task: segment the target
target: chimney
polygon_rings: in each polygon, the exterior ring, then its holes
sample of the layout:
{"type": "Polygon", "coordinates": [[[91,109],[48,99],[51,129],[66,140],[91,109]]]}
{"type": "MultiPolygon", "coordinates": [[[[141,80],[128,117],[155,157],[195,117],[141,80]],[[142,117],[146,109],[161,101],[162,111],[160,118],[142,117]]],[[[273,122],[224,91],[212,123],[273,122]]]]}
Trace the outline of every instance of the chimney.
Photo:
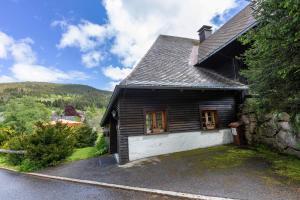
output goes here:
{"type": "Polygon", "coordinates": [[[207,25],[203,25],[198,31],[200,40],[200,44],[202,42],[209,37],[212,33],[212,27],[207,25]]]}

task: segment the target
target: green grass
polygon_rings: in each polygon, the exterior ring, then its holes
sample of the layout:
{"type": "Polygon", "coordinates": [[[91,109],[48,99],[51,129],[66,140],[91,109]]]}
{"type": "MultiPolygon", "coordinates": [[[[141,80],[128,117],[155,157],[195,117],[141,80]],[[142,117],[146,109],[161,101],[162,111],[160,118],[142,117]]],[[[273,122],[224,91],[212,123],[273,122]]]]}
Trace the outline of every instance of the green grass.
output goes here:
{"type": "Polygon", "coordinates": [[[225,146],[214,149],[215,148],[208,148],[214,151],[214,154],[210,154],[210,158],[206,159],[202,162],[206,168],[215,169],[217,168],[222,169],[228,168],[237,167],[248,161],[252,158],[261,158],[268,162],[271,166],[269,171],[283,177],[285,177],[292,181],[300,182],[300,159],[294,156],[287,155],[283,154],[273,151],[269,148],[264,146],[260,146],[254,147],[250,149],[242,149],[234,146],[225,146]],[[222,149],[222,152],[219,150],[222,149]]]}
{"type": "MultiPolygon", "coordinates": [[[[97,151],[95,147],[86,147],[84,148],[79,148],[74,150],[73,154],[65,159],[65,162],[71,162],[75,161],[80,160],[91,158],[98,156],[97,151]]],[[[24,162],[20,165],[13,165],[8,162],[4,154],[0,154],[0,167],[11,169],[19,171],[32,171],[37,170],[33,167],[35,166],[30,166],[30,169],[26,169],[28,168],[27,164],[29,163],[24,162]]]]}
{"type": "Polygon", "coordinates": [[[90,158],[96,157],[97,155],[97,151],[95,147],[84,147],[86,148],[81,148],[75,149],[72,155],[68,157],[67,157],[66,161],[69,162],[85,159],[90,158]]]}
{"type": "Polygon", "coordinates": [[[251,162],[256,159],[261,159],[270,164],[270,168],[266,169],[272,174],[281,176],[286,178],[290,181],[300,181],[300,159],[294,156],[287,155],[276,152],[265,146],[260,146],[248,148],[240,148],[236,146],[232,145],[221,145],[223,146],[209,147],[210,148],[197,149],[189,151],[175,153],[168,156],[174,159],[183,159],[187,158],[191,159],[200,174],[205,170],[213,170],[224,169],[237,168],[247,162],[251,162]]]}
{"type": "Polygon", "coordinates": [[[0,167],[11,169],[15,170],[19,170],[19,166],[16,166],[9,164],[5,156],[3,155],[5,154],[0,154],[0,167]]]}
{"type": "Polygon", "coordinates": [[[203,161],[203,163],[207,166],[205,167],[214,168],[218,168],[222,169],[226,168],[237,167],[241,165],[245,161],[249,159],[250,158],[255,157],[256,154],[255,151],[247,149],[242,149],[232,146],[225,146],[228,148],[223,149],[223,151],[221,154],[220,152],[214,155],[209,159],[203,161]]]}
{"type": "Polygon", "coordinates": [[[269,161],[270,162],[275,173],[281,176],[286,177],[293,181],[300,181],[300,159],[294,156],[286,155],[285,155],[272,151],[268,148],[263,146],[260,146],[256,148],[256,152],[257,151],[259,156],[269,161]]]}

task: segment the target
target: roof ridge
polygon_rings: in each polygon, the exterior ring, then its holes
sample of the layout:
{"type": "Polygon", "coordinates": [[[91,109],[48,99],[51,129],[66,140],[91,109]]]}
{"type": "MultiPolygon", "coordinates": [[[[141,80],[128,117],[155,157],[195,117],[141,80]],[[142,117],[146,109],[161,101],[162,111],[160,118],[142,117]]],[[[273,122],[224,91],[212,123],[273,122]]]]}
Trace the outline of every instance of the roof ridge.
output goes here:
{"type": "Polygon", "coordinates": [[[131,71],[129,75],[125,76],[127,77],[125,78],[118,84],[121,85],[125,83],[126,85],[126,80],[128,80],[137,69],[139,65],[143,60],[150,52],[154,46],[161,38],[166,37],[170,37],[179,39],[188,40],[194,42],[199,42],[198,40],[190,38],[181,37],[169,35],[160,34],[152,44],[145,54],[134,67],[132,71],[131,71]]]}
{"type": "MultiPolygon", "coordinates": [[[[246,6],[236,14],[233,16],[220,27],[210,36],[212,36],[220,31],[221,31],[222,28],[231,22],[235,20],[233,19],[235,19],[242,13],[243,13],[244,10],[248,9],[248,7],[251,7],[251,3],[250,3],[246,6]]],[[[205,40],[204,41],[205,43],[205,40]]]]}
{"type": "Polygon", "coordinates": [[[252,13],[252,3],[250,3],[246,6],[240,11],[232,17],[218,29],[209,37],[207,39],[200,43],[199,48],[198,64],[202,63],[204,61],[217,52],[233,41],[248,30],[257,24],[257,22],[253,16],[252,13]]]}
{"type": "Polygon", "coordinates": [[[160,34],[159,37],[161,36],[166,37],[171,37],[179,39],[190,40],[194,41],[195,42],[199,42],[199,40],[197,39],[184,37],[180,36],[168,35],[164,34],[160,34]]]}

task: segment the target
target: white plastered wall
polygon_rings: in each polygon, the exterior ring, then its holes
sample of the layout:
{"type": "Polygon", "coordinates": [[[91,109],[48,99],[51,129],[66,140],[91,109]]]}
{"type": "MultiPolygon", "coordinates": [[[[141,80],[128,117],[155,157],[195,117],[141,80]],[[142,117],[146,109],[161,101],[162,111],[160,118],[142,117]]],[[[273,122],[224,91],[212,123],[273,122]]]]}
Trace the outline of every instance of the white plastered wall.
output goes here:
{"type": "Polygon", "coordinates": [[[135,136],[131,136],[128,138],[129,158],[130,161],[153,156],[183,151],[190,150],[198,148],[202,148],[219,145],[233,143],[233,137],[230,129],[221,129],[223,130],[207,131],[201,131],[189,132],[175,133],[165,134],[151,135],[135,136]]]}

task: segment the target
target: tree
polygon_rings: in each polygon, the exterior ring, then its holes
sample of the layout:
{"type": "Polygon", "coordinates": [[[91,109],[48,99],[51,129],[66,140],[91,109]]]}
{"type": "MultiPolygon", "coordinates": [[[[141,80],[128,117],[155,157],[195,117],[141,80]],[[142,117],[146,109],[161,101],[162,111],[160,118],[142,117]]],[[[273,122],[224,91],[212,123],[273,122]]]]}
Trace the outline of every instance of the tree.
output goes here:
{"type": "Polygon", "coordinates": [[[91,107],[87,107],[86,109],[85,116],[85,120],[87,124],[98,132],[102,132],[102,127],[101,129],[99,121],[100,122],[105,111],[105,108],[97,108],[93,106],[91,107]]]}
{"type": "Polygon", "coordinates": [[[286,111],[292,114],[299,113],[300,93],[300,0],[258,0],[253,2],[254,15],[258,23],[257,27],[245,34],[241,39],[242,43],[251,47],[244,53],[244,60],[249,68],[241,73],[249,80],[251,92],[259,95],[259,100],[261,107],[268,111],[286,111]]]}
{"type": "Polygon", "coordinates": [[[65,116],[79,116],[79,115],[74,107],[70,105],[66,106],[65,107],[64,112],[65,116]]]}
{"type": "Polygon", "coordinates": [[[60,161],[64,159],[68,156],[72,154],[76,140],[75,139],[73,130],[65,125],[58,123],[54,125],[49,125],[39,122],[36,125],[37,128],[33,134],[29,134],[26,139],[26,146],[25,148],[27,152],[25,156],[29,161],[30,164],[36,168],[44,167],[48,166],[52,166],[56,164],[60,161]]]}
{"type": "Polygon", "coordinates": [[[36,122],[41,121],[46,122],[50,120],[50,115],[51,113],[49,109],[43,104],[35,101],[35,99],[30,97],[25,97],[21,98],[12,99],[5,105],[4,118],[5,118],[3,124],[4,124],[11,127],[16,130],[17,133],[32,133],[36,122]]]}
{"type": "Polygon", "coordinates": [[[90,146],[94,146],[95,142],[97,138],[97,132],[92,129],[94,128],[90,128],[87,124],[82,124],[81,126],[73,128],[74,134],[76,141],[75,147],[78,148],[86,147],[90,146]]]}

